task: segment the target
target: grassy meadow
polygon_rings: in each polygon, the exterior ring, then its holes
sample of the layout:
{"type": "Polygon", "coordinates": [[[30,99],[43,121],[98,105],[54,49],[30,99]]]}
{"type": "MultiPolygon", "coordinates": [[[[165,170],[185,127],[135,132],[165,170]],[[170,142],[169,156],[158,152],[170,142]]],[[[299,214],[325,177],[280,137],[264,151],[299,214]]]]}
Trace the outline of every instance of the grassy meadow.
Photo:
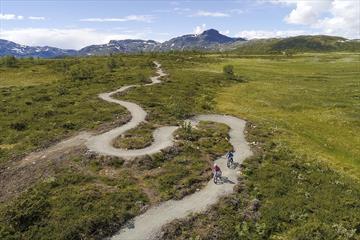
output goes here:
{"type": "Polygon", "coordinates": [[[221,201],[205,214],[199,214],[186,219],[173,222],[164,228],[164,239],[325,239],[360,239],[360,207],[358,199],[360,198],[359,171],[360,158],[359,139],[360,117],[359,113],[360,73],[360,60],[358,54],[304,54],[291,57],[273,56],[224,56],[215,64],[206,64],[194,71],[220,73],[225,65],[234,65],[234,74],[246,82],[225,87],[220,90],[215,98],[217,112],[235,115],[247,119],[250,123],[247,130],[247,138],[256,154],[244,162],[242,181],[237,187],[235,193],[221,201]]]}
{"type": "Polygon", "coordinates": [[[202,122],[197,130],[183,124],[184,119],[199,113],[219,113],[230,114],[248,120],[247,137],[256,155],[244,162],[240,184],[235,187],[235,193],[223,199],[205,214],[195,215],[184,221],[176,221],[164,229],[164,239],[354,239],[358,239],[360,232],[360,184],[360,139],[357,133],[360,132],[360,60],[358,54],[343,53],[321,54],[300,54],[292,56],[266,55],[259,56],[228,54],[170,53],[146,55],[116,55],[108,57],[70,58],[48,60],[28,59],[18,60],[16,66],[0,66],[0,167],[32,151],[46,147],[55,142],[84,130],[93,130],[116,124],[113,120],[126,118],[127,114],[123,108],[99,99],[96,94],[130,84],[143,84],[155,71],[152,60],[158,60],[168,74],[160,85],[137,87],[115,97],[139,103],[148,113],[147,122],[114,141],[116,146],[124,148],[140,148],[151,144],[153,128],[165,125],[181,125],[176,134],[177,144],[169,150],[125,164],[122,159],[96,156],[91,158],[81,152],[65,157],[67,163],[56,169],[54,176],[42,179],[14,199],[0,204],[0,239],[101,239],[115,232],[127,221],[153,204],[170,199],[179,199],[194,192],[210,179],[210,167],[214,159],[229,150],[226,125],[202,122]],[[230,80],[223,72],[224,65],[233,65],[236,78],[230,80]]]}
{"type": "Polygon", "coordinates": [[[235,73],[249,81],[245,84],[234,85],[223,89],[216,97],[217,111],[236,115],[266,125],[278,133],[276,137],[277,141],[286,143],[300,154],[304,154],[317,160],[325,161],[333,166],[358,178],[360,177],[360,134],[360,105],[360,54],[307,54],[286,58],[277,57],[269,58],[256,57],[252,58],[225,58],[221,64],[206,66],[204,70],[209,68],[220,73],[224,64],[233,64],[235,73]]]}
{"type": "Polygon", "coordinates": [[[147,58],[137,57],[129,57],[125,63],[119,56],[117,69],[109,70],[107,59],[101,58],[73,59],[37,60],[31,60],[26,59],[20,60],[15,67],[0,66],[0,93],[1,97],[0,106],[0,165],[9,160],[23,155],[29,152],[46,147],[55,142],[82,130],[89,130],[98,128],[103,123],[126,116],[126,111],[114,105],[108,104],[96,97],[99,92],[111,90],[126,84],[140,83],[142,76],[149,77],[153,70],[147,58]]]}

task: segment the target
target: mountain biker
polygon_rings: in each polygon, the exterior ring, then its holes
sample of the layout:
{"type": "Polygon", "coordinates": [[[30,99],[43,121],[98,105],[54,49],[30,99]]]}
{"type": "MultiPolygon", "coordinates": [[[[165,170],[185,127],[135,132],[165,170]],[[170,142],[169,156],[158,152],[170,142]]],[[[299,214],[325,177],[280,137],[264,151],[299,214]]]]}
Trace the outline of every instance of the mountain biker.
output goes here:
{"type": "Polygon", "coordinates": [[[232,151],[231,149],[226,155],[226,156],[228,160],[233,159],[234,153],[233,149],[232,151]]]}
{"type": "Polygon", "coordinates": [[[221,176],[221,172],[222,173],[220,168],[215,162],[213,169],[214,176],[221,176]]]}

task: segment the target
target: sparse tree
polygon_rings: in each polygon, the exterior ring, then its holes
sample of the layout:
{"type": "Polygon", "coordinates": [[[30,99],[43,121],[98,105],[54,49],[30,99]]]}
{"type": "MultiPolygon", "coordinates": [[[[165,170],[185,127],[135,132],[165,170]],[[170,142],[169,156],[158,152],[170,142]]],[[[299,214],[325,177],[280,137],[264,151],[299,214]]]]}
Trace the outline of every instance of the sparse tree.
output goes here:
{"type": "Polygon", "coordinates": [[[225,65],[223,68],[223,73],[224,73],[226,78],[229,79],[233,80],[234,78],[235,80],[234,70],[232,69],[234,69],[233,65],[225,65]]]}
{"type": "Polygon", "coordinates": [[[150,81],[149,80],[144,74],[140,73],[137,75],[137,79],[142,83],[149,83],[150,81]]]}
{"type": "Polygon", "coordinates": [[[70,67],[70,68],[68,72],[69,78],[72,80],[88,80],[93,78],[94,76],[94,72],[93,68],[90,67],[85,65],[77,65],[70,67]]]}
{"type": "Polygon", "coordinates": [[[118,67],[116,59],[112,56],[111,56],[108,58],[107,65],[108,68],[111,72],[114,71],[114,69],[118,67]]]}
{"type": "Polygon", "coordinates": [[[18,61],[14,56],[10,55],[9,56],[5,56],[3,59],[3,61],[2,61],[5,66],[10,67],[16,67],[18,63],[18,61]]]}

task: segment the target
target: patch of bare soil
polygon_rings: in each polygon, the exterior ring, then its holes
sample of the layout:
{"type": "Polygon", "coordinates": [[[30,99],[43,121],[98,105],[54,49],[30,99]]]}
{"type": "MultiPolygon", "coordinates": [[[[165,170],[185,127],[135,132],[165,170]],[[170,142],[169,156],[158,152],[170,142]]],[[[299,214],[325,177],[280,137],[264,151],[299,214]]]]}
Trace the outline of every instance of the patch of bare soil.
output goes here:
{"type": "Polygon", "coordinates": [[[77,146],[72,145],[68,146],[62,146],[57,149],[56,145],[47,150],[31,154],[16,164],[12,162],[11,166],[7,166],[0,169],[0,202],[4,202],[18,195],[40,180],[46,179],[52,177],[65,166],[70,167],[76,167],[73,161],[69,160],[74,156],[85,153],[85,148],[80,144],[77,146]]]}
{"type": "Polygon", "coordinates": [[[85,142],[94,134],[102,133],[127,122],[131,119],[131,114],[126,114],[126,115],[112,122],[103,124],[92,133],[86,132],[81,132],[74,136],[59,142],[47,148],[32,153],[19,160],[15,159],[0,167],[0,203],[8,200],[14,197],[25,191],[38,181],[46,179],[53,176],[57,172],[66,167],[82,168],[78,165],[69,159],[73,157],[81,155],[87,152],[85,145],[85,142]]]}

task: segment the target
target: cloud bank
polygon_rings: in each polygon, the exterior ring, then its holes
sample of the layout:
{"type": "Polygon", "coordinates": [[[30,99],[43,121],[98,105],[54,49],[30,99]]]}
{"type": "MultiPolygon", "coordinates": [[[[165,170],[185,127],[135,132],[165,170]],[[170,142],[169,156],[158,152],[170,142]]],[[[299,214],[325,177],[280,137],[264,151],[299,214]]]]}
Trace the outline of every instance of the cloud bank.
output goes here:
{"type": "Polygon", "coordinates": [[[198,12],[193,15],[193,16],[204,17],[228,17],[231,16],[227,13],[221,12],[212,12],[200,10],[198,12]]]}
{"type": "Polygon", "coordinates": [[[278,30],[271,31],[265,30],[243,30],[245,31],[241,31],[236,34],[235,37],[243,37],[247,39],[253,39],[272,38],[278,38],[294,36],[301,35],[313,35],[318,33],[311,33],[301,30],[288,30],[284,31],[278,30]]]}
{"type": "Polygon", "coordinates": [[[293,6],[293,8],[289,14],[284,17],[285,22],[290,24],[305,25],[322,32],[326,34],[340,35],[352,38],[360,38],[360,0],[320,0],[316,1],[294,0],[270,0],[271,3],[276,4],[284,4],[289,6],[293,6]]]}
{"type": "Polygon", "coordinates": [[[89,28],[57,29],[59,28],[24,28],[20,29],[4,30],[0,32],[0,38],[26,45],[35,46],[50,46],[62,48],[75,49],[79,49],[86,46],[93,44],[102,44],[107,43],[111,40],[116,39],[143,38],[145,34],[140,32],[136,33],[117,34],[110,32],[104,32],[89,28]]]}
{"type": "Polygon", "coordinates": [[[130,15],[125,17],[119,18],[90,18],[80,19],[80,21],[87,22],[123,22],[134,21],[143,22],[147,22],[149,23],[153,21],[154,17],[151,15],[130,15]]]}
{"type": "Polygon", "coordinates": [[[24,19],[24,17],[20,15],[10,14],[6,14],[0,13],[0,20],[20,20],[24,19]]]}

